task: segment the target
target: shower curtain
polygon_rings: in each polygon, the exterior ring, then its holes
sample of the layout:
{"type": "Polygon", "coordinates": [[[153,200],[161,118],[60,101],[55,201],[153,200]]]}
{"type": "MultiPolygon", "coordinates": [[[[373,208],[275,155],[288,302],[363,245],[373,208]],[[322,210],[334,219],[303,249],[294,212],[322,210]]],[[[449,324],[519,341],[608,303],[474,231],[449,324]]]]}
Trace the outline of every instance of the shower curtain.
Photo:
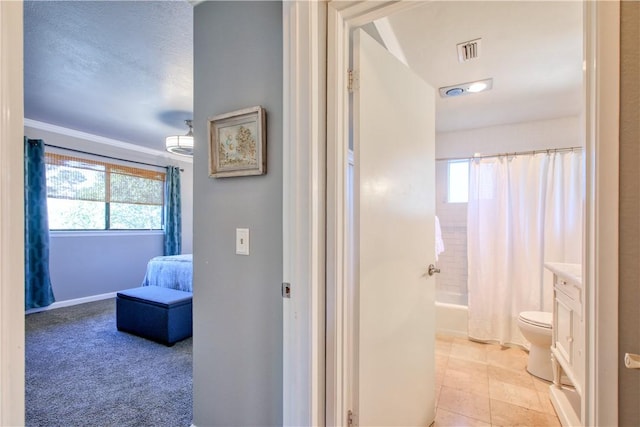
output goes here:
{"type": "Polygon", "coordinates": [[[583,164],[581,151],[477,159],[471,162],[467,225],[468,239],[469,337],[477,340],[526,345],[517,325],[518,314],[523,311],[551,311],[552,288],[551,275],[544,272],[544,261],[581,263],[582,236],[583,164]]]}

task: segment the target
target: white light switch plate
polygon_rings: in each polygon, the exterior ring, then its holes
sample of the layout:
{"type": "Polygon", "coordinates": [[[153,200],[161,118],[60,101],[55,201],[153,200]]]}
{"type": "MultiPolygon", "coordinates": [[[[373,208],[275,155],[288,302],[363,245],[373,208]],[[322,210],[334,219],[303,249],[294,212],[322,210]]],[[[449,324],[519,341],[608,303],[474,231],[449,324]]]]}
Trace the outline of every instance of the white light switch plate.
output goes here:
{"type": "Polygon", "coordinates": [[[236,228],[236,254],[243,255],[249,255],[249,229],[243,228],[236,228]]]}

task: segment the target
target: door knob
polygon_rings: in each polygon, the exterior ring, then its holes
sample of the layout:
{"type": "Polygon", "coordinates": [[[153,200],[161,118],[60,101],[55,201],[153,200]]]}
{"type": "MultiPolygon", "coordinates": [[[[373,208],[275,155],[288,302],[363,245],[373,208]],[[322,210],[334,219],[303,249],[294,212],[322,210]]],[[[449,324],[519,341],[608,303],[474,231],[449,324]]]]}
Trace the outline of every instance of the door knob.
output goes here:
{"type": "Polygon", "coordinates": [[[435,267],[435,265],[434,264],[430,264],[428,267],[428,271],[427,271],[429,276],[433,276],[436,273],[440,273],[440,269],[435,267]]]}
{"type": "Polygon", "coordinates": [[[632,369],[640,369],[640,355],[636,354],[628,353],[626,353],[624,358],[624,362],[626,367],[632,369]]]}

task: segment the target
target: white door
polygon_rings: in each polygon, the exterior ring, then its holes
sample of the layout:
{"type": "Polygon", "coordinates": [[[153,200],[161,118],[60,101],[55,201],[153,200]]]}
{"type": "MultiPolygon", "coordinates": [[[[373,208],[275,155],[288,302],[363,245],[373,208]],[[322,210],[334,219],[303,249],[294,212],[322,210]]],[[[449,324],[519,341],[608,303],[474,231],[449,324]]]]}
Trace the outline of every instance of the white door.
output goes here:
{"type": "Polygon", "coordinates": [[[435,114],[434,90],[363,31],[358,29],[354,35],[354,68],[358,81],[355,86],[353,118],[355,166],[355,281],[357,290],[355,375],[356,389],[356,420],[360,426],[428,426],[435,419],[434,307],[435,279],[426,274],[428,265],[435,262],[434,226],[435,204],[434,128],[435,114]]]}

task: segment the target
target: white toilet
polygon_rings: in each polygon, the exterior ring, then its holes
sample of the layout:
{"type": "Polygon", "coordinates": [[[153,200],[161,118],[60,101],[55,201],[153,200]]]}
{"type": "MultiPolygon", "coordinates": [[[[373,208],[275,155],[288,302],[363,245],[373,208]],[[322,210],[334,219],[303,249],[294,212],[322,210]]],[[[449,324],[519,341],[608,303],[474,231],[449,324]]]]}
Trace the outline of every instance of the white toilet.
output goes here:
{"type": "Polygon", "coordinates": [[[552,339],[552,313],[548,312],[531,311],[521,312],[518,319],[518,323],[521,333],[530,344],[527,371],[533,375],[548,381],[552,381],[553,377],[550,348],[552,339]]]}

